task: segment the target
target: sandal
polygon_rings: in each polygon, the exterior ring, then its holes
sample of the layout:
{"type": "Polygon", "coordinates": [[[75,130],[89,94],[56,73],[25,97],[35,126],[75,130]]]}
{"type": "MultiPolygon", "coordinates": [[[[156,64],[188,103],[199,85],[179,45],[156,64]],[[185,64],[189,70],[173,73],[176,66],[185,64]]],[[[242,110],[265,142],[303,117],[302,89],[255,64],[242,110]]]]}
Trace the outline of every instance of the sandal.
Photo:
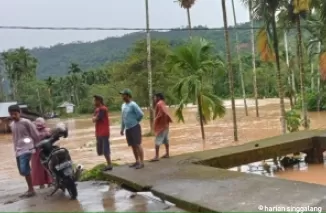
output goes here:
{"type": "Polygon", "coordinates": [[[140,169],[144,168],[144,164],[142,163],[138,164],[135,168],[136,169],[140,169]]]}
{"type": "Polygon", "coordinates": [[[114,168],[111,166],[107,166],[101,170],[104,172],[106,171],[110,171],[114,168]]]}
{"type": "Polygon", "coordinates": [[[35,196],[37,194],[33,191],[28,191],[23,194],[18,197],[22,198],[27,198],[35,196]]]}
{"type": "Polygon", "coordinates": [[[138,164],[136,161],[135,163],[128,166],[131,168],[133,168],[137,166],[138,164]]]}
{"type": "Polygon", "coordinates": [[[156,162],[160,160],[158,158],[154,158],[148,161],[151,162],[156,162]]]}
{"type": "Polygon", "coordinates": [[[169,155],[165,155],[167,154],[164,155],[160,158],[165,158],[165,159],[169,158],[169,155]]]}

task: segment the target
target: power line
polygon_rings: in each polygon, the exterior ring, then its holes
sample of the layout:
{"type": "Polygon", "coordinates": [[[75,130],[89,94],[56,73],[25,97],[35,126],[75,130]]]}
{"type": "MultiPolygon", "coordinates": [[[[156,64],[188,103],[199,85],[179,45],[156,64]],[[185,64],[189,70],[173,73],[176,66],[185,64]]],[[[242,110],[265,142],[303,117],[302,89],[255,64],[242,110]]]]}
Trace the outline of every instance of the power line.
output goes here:
{"type": "MultiPolygon", "coordinates": [[[[0,26],[0,30],[43,30],[64,31],[144,31],[147,29],[145,28],[128,28],[118,27],[114,28],[98,27],[41,27],[21,26],[0,26]]],[[[150,28],[151,31],[188,31],[188,28],[150,28]]],[[[222,31],[225,29],[221,28],[195,28],[197,27],[191,29],[194,31],[222,31]]],[[[238,28],[233,27],[229,27],[228,30],[244,30],[259,29],[262,27],[243,27],[239,26],[238,28]]]]}

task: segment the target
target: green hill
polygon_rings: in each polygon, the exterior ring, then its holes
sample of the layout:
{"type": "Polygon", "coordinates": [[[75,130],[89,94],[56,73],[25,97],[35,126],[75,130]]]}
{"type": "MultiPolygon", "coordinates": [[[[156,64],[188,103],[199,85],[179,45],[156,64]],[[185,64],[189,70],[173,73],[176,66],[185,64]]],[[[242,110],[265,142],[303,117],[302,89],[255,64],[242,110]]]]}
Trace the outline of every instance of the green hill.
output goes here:
{"type": "MultiPolygon", "coordinates": [[[[145,33],[143,32],[137,32],[118,37],[110,37],[99,41],[84,43],[59,44],[48,48],[36,48],[29,51],[38,59],[39,63],[37,73],[38,77],[43,79],[49,76],[62,76],[67,74],[67,69],[71,62],[78,63],[83,70],[86,70],[92,68],[97,67],[106,63],[112,62],[124,59],[128,50],[135,41],[146,38],[145,33]]],[[[210,30],[207,28],[202,26],[194,27],[193,36],[201,36],[215,43],[216,48],[219,52],[223,52],[225,48],[223,27],[218,30],[210,30]]],[[[153,39],[155,38],[168,40],[172,46],[182,43],[189,37],[189,32],[184,29],[175,29],[175,30],[164,32],[157,32],[155,31],[151,33],[153,39]]],[[[239,32],[241,47],[245,49],[250,48],[250,23],[245,23],[238,27],[242,28],[239,32]]],[[[230,34],[230,38],[232,47],[234,51],[235,37],[235,31],[231,27],[230,34]]]]}

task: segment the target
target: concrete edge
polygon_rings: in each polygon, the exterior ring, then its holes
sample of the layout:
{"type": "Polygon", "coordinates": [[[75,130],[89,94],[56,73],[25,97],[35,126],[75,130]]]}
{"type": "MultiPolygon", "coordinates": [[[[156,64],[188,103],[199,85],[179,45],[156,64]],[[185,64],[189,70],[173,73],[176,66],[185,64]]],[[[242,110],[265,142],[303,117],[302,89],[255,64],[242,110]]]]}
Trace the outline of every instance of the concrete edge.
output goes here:
{"type": "MultiPolygon", "coordinates": [[[[220,212],[215,210],[204,207],[197,204],[186,201],[166,194],[155,190],[152,185],[144,185],[130,181],[126,180],[108,172],[104,172],[108,177],[108,178],[119,183],[120,184],[125,185],[137,191],[149,191],[153,193],[153,195],[170,202],[175,204],[178,207],[191,212],[220,212]]],[[[211,159],[211,157],[207,158],[199,158],[201,157],[196,158],[196,154],[201,153],[202,157],[203,150],[201,152],[187,153],[182,155],[176,156],[175,160],[183,160],[187,161],[186,156],[192,160],[187,163],[194,164],[200,166],[211,166],[201,164],[201,162],[211,159]]],[[[320,138],[325,138],[325,133],[324,135],[316,134],[323,131],[312,130],[314,131],[304,131],[310,134],[304,139],[317,139],[317,143],[321,144],[320,138]]],[[[215,158],[231,155],[235,154],[239,152],[239,150],[234,150],[234,152],[226,153],[221,155],[217,155],[215,158]]],[[[249,143],[252,144],[256,143],[259,141],[268,140],[272,138],[266,138],[268,139],[258,140],[249,143]]],[[[275,144],[270,146],[260,147],[261,148],[267,148],[271,146],[275,146],[275,144]]],[[[246,143],[242,145],[238,145],[245,147],[246,143]]],[[[274,139],[280,136],[275,136],[277,137],[271,137],[274,139]]],[[[221,148],[221,149],[226,149],[230,147],[221,148]]],[[[302,132],[296,135],[303,134],[302,132]]],[[[210,149],[206,151],[211,151],[210,149]]],[[[215,167],[210,167],[213,168],[215,167]]],[[[222,169],[224,168],[219,168],[222,169]]]]}
{"type": "Polygon", "coordinates": [[[205,164],[204,162],[210,160],[235,154],[240,153],[247,151],[257,150],[261,150],[272,147],[276,147],[284,143],[283,139],[284,140],[289,140],[293,138],[287,138],[291,135],[294,139],[299,140],[308,139],[312,140],[315,139],[319,140],[321,138],[325,137],[325,131],[321,130],[312,130],[308,131],[301,131],[299,132],[286,134],[258,140],[235,146],[231,146],[220,148],[202,151],[198,151],[189,153],[182,154],[174,157],[176,161],[184,161],[191,160],[191,163],[198,164],[205,164]],[[274,140],[281,139],[283,140],[279,140],[279,143],[273,144],[264,144],[264,141],[268,142],[274,140]],[[214,153],[214,156],[210,153],[218,150],[219,153],[214,153]],[[255,144],[260,144],[263,145],[259,147],[255,147],[255,144]],[[321,135],[322,132],[324,136],[321,135]]]}
{"type": "Polygon", "coordinates": [[[180,199],[177,198],[160,192],[153,189],[149,190],[153,193],[153,195],[162,199],[170,202],[174,204],[179,208],[183,209],[187,211],[194,212],[215,212],[219,213],[219,211],[203,207],[203,206],[180,199]]]}
{"type": "Polygon", "coordinates": [[[129,181],[123,178],[121,178],[118,176],[112,174],[108,172],[104,172],[104,176],[105,174],[109,180],[116,182],[120,185],[126,188],[137,191],[138,192],[144,191],[148,191],[153,187],[150,185],[145,185],[139,184],[135,182],[129,181]]]}

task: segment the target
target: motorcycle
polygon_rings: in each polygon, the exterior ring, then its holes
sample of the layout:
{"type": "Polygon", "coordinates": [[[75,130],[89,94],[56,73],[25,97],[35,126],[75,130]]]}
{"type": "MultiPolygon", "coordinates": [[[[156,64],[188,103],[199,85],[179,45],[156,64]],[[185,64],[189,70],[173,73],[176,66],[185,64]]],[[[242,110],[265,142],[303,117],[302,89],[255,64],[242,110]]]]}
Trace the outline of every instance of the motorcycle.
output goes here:
{"type": "MultiPolygon", "coordinates": [[[[68,137],[68,128],[63,124],[58,124],[56,128],[53,129],[51,135],[41,141],[30,150],[40,149],[40,160],[42,165],[47,171],[51,176],[53,180],[54,190],[49,196],[51,196],[59,190],[60,188],[64,193],[66,189],[72,199],[77,199],[78,193],[76,183],[83,169],[81,165],[78,165],[74,170],[72,160],[68,150],[65,148],[60,147],[54,144],[62,137],[64,138],[68,137]]],[[[25,138],[24,141],[26,143],[31,143],[32,140],[29,138],[25,138]]]]}

